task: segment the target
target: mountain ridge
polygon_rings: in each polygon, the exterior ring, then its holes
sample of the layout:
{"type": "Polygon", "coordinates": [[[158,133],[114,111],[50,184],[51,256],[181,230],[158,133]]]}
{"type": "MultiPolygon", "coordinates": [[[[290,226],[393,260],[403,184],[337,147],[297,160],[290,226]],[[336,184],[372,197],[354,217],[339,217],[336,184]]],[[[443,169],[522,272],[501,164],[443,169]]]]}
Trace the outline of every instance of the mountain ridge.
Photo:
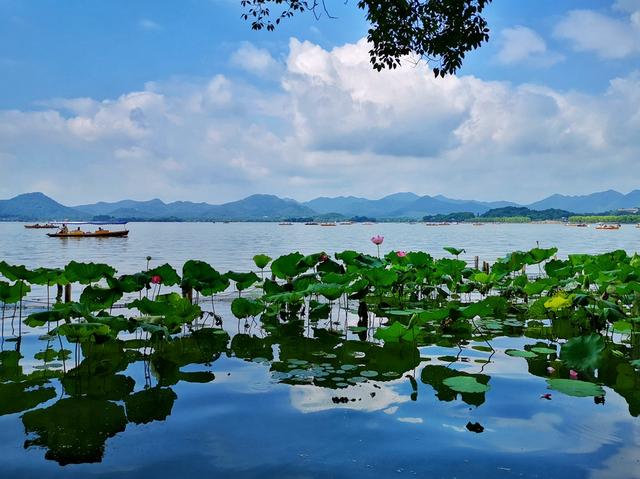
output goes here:
{"type": "Polygon", "coordinates": [[[419,195],[409,192],[398,192],[375,200],[354,196],[320,197],[304,202],[267,194],[254,194],[242,199],[217,205],[204,202],[176,201],[167,203],[157,198],[144,201],[126,199],[114,202],[101,202],[71,206],[66,206],[40,192],[25,193],[6,200],[0,200],[0,220],[29,221],[52,220],[90,220],[95,217],[147,221],[178,220],[191,221],[203,221],[220,220],[273,221],[294,218],[313,218],[333,216],[337,218],[370,217],[382,219],[403,218],[421,219],[424,215],[447,214],[465,212],[480,215],[494,208],[527,207],[536,211],[555,209],[583,213],[596,213],[640,206],[640,188],[625,194],[612,190],[583,195],[570,195],[554,194],[528,205],[522,205],[507,201],[491,201],[465,200],[449,198],[443,195],[419,195]]]}

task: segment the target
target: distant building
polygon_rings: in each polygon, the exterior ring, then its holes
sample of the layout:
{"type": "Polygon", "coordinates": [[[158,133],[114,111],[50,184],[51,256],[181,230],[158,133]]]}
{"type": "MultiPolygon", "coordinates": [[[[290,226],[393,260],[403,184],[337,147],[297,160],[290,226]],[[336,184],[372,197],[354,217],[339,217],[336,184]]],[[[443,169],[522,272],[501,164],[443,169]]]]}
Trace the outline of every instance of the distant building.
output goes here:
{"type": "Polygon", "coordinates": [[[624,213],[637,214],[639,211],[640,213],[640,208],[636,207],[634,208],[619,208],[617,211],[624,213]]]}

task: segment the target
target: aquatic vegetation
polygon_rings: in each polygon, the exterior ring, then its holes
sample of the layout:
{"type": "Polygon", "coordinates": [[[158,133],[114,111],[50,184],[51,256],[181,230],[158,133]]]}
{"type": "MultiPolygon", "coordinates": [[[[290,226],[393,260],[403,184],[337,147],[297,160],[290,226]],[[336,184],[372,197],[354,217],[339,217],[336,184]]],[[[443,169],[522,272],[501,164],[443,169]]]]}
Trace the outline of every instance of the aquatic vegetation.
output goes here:
{"type": "MultiPolygon", "coordinates": [[[[599,255],[573,255],[557,260],[555,248],[511,252],[483,272],[458,259],[464,249],[444,248],[455,257],[436,258],[425,252],[392,251],[382,258],[348,250],[330,256],[324,252],[307,255],[295,252],[274,259],[262,254],[253,258],[260,275],[250,271],[220,272],[204,261],[188,260],[179,274],[169,263],[132,274],[119,275],[110,265],[72,262],[62,269],[28,268],[0,263],[0,298],[5,339],[5,317],[25,325],[29,334],[41,335],[42,346],[29,360],[37,364],[23,372],[22,329],[13,327],[14,350],[0,352],[0,415],[20,413],[29,438],[24,445],[45,447],[47,457],[62,464],[100,461],[108,438],[124,431],[127,425],[167,420],[178,397],[171,388],[181,382],[199,384],[217,381],[211,365],[223,356],[262,366],[273,382],[341,391],[365,384],[404,383],[414,401],[418,399],[419,381],[440,401],[458,401],[478,408],[491,396],[495,386],[486,367],[496,355],[522,364],[548,388],[564,396],[603,399],[610,387],[627,401],[631,416],[640,416],[640,361],[637,335],[640,315],[640,257],[616,251],[599,255]],[[34,289],[53,286],[81,288],[65,303],[61,298],[32,309],[23,321],[21,302],[34,289]],[[500,349],[491,344],[496,338],[523,338],[524,344],[500,349]],[[144,385],[129,373],[134,364],[143,367],[144,385]],[[434,347],[456,352],[430,355],[424,350],[434,347]],[[235,320],[216,313],[216,302],[232,315],[235,320]],[[64,392],[56,400],[56,386],[64,392]]],[[[484,426],[470,422],[472,432],[484,432],[484,426]]],[[[346,396],[337,394],[335,404],[344,404],[346,396]]],[[[547,391],[538,397],[552,399],[547,391]]]]}

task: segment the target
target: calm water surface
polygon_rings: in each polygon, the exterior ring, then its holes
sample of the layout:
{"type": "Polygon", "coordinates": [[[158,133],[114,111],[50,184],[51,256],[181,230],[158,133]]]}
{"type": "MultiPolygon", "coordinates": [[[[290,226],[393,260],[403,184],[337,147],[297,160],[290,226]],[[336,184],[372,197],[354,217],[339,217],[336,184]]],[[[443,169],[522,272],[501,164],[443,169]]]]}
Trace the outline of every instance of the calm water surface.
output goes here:
{"type": "MultiPolygon", "coordinates": [[[[229,314],[227,301],[215,304],[231,337],[200,335],[173,344],[180,356],[168,350],[149,362],[138,360],[132,352],[127,360],[99,346],[75,356],[74,345],[65,344],[72,357],[45,363],[34,355],[56,345],[38,338],[45,331],[28,329],[17,354],[15,342],[3,340],[0,365],[0,478],[64,478],[111,477],[125,478],[234,477],[300,477],[567,478],[640,478],[640,377],[628,363],[612,363],[591,378],[605,384],[606,403],[596,403],[592,397],[576,398],[553,391],[552,400],[545,400],[548,358],[523,359],[505,355],[505,349],[552,343],[517,334],[495,333],[485,342],[440,343],[416,348],[409,345],[394,347],[363,340],[346,329],[358,319],[346,313],[331,333],[285,330],[269,337],[256,323],[245,328],[229,314]],[[487,393],[459,395],[443,387],[441,379],[454,370],[485,377],[490,387],[487,393]],[[46,380],[36,379],[45,366],[53,371],[68,371],[67,377],[52,373],[46,380]],[[468,423],[483,425],[480,433],[468,430],[468,423]]],[[[168,262],[179,268],[187,258],[207,260],[220,271],[252,269],[251,256],[262,252],[274,257],[296,250],[305,253],[353,249],[376,253],[368,238],[378,233],[385,236],[383,250],[424,250],[441,257],[443,246],[466,247],[465,257],[491,261],[511,250],[558,246],[560,255],[614,250],[640,251],[640,230],[626,225],[619,232],[551,225],[504,225],[431,227],[403,224],[358,225],[330,227],[243,223],[217,224],[133,223],[129,239],[59,240],[13,223],[0,223],[0,259],[29,266],[62,266],[71,260],[107,262],[124,274],[143,270],[149,254],[153,265],[168,262]]],[[[638,349],[638,342],[616,336],[616,341],[638,349]]],[[[557,375],[569,373],[558,367],[557,375]]]]}

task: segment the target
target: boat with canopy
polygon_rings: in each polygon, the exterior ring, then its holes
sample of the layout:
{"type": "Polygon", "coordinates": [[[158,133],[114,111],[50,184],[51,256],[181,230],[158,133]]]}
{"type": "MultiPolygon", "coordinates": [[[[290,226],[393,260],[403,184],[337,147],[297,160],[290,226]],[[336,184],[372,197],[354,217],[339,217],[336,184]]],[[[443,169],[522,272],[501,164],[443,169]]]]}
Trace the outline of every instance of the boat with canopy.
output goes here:
{"type": "Polygon", "coordinates": [[[78,238],[97,237],[101,238],[112,237],[126,237],[130,231],[126,229],[116,230],[111,230],[103,228],[102,226],[109,225],[124,225],[128,223],[126,221],[118,222],[111,221],[107,222],[95,221],[97,222],[64,222],[58,223],[60,228],[58,232],[54,233],[47,233],[47,236],[61,238],[78,238]],[[81,225],[92,225],[99,227],[93,231],[85,231],[81,229],[81,225]]]}

